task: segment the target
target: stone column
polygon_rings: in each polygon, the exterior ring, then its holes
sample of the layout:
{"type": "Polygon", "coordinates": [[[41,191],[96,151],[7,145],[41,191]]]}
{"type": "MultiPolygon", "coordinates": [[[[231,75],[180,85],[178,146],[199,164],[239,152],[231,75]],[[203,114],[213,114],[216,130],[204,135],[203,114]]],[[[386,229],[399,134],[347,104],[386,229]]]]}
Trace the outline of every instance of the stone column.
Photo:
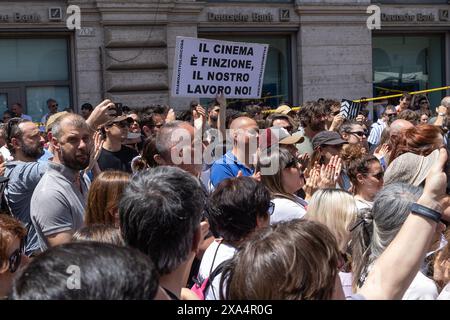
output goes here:
{"type": "Polygon", "coordinates": [[[197,36],[197,16],[205,3],[197,3],[193,0],[176,1],[172,0],[146,0],[134,1],[112,0],[82,1],[83,27],[87,26],[92,28],[94,34],[90,36],[80,36],[78,31],[76,38],[77,55],[76,60],[76,70],[79,74],[78,87],[80,102],[86,100],[97,102],[104,98],[110,98],[132,108],[139,108],[154,104],[164,104],[173,103],[175,107],[187,106],[186,99],[170,100],[170,83],[173,61],[175,42],[175,35],[197,36]]]}
{"type": "Polygon", "coordinates": [[[299,76],[298,87],[300,101],[316,100],[320,98],[339,98],[357,99],[363,96],[372,97],[372,40],[371,31],[367,28],[366,21],[367,17],[366,10],[370,4],[370,0],[296,0],[296,11],[300,17],[300,31],[298,35],[297,44],[299,76]]]}

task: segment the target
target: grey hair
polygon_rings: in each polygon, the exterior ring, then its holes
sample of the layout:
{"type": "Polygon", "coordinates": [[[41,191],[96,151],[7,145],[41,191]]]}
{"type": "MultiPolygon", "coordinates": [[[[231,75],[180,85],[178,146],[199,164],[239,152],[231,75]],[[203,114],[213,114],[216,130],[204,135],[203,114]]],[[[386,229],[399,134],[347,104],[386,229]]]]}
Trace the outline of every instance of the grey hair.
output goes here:
{"type": "Polygon", "coordinates": [[[447,96],[443,98],[441,102],[441,105],[448,108],[450,107],[450,96],[447,96]]]}
{"type": "Polygon", "coordinates": [[[180,129],[183,124],[187,124],[189,123],[180,120],[176,120],[170,122],[163,125],[159,131],[156,136],[156,151],[162,158],[166,159],[170,155],[170,151],[172,147],[176,145],[178,141],[173,141],[172,137],[175,130],[180,129]]]}
{"type": "Polygon", "coordinates": [[[353,283],[354,288],[361,287],[367,274],[369,265],[378,258],[390,244],[397,234],[408,216],[410,212],[410,207],[412,203],[416,202],[423,192],[422,188],[403,183],[394,183],[386,186],[378,193],[374,200],[374,204],[369,218],[367,212],[360,211],[359,215],[359,219],[365,220],[352,232],[352,254],[354,278],[353,283]]]}
{"type": "Polygon", "coordinates": [[[86,121],[82,116],[77,114],[70,113],[60,117],[53,123],[52,128],[52,136],[56,138],[59,141],[63,134],[63,127],[62,122],[66,119],[70,119],[70,122],[68,123],[76,128],[84,128],[88,129],[88,127],[86,121]]]}

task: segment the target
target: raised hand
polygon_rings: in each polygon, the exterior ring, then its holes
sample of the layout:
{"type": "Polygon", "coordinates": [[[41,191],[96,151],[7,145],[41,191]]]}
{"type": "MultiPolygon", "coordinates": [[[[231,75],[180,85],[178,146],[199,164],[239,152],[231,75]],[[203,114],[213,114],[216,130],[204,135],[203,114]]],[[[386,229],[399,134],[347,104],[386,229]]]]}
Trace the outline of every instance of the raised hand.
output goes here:
{"type": "Polygon", "coordinates": [[[390,149],[389,145],[387,144],[383,144],[382,146],[378,147],[374,153],[374,156],[380,159],[384,157],[389,153],[390,149]]]}
{"type": "Polygon", "coordinates": [[[309,172],[305,171],[304,176],[305,176],[305,185],[303,189],[305,192],[305,200],[309,200],[317,189],[319,188],[320,176],[320,170],[316,169],[313,169],[309,172]],[[307,176],[309,177],[307,179],[306,176],[307,176]]]}
{"type": "Polygon", "coordinates": [[[171,108],[168,112],[167,117],[166,115],[165,123],[168,123],[176,120],[176,116],[174,110],[171,108]]]}
{"type": "Polygon", "coordinates": [[[339,115],[334,116],[332,123],[329,129],[327,130],[331,131],[335,131],[339,129],[342,124],[345,120],[345,119],[341,114],[337,114],[339,115]]]}
{"type": "Polygon", "coordinates": [[[88,167],[85,172],[92,170],[92,169],[96,163],[101,153],[102,145],[103,147],[104,140],[100,132],[96,131],[94,134],[93,139],[94,142],[92,152],[91,150],[90,162],[88,167]]]}
{"type": "Polygon", "coordinates": [[[88,125],[93,131],[97,130],[99,126],[100,126],[107,122],[111,117],[107,113],[107,111],[115,107],[114,103],[111,100],[107,99],[103,101],[93,109],[92,113],[86,121],[88,125]]]}
{"type": "Polygon", "coordinates": [[[332,157],[330,161],[326,166],[322,165],[320,168],[320,178],[319,187],[322,188],[333,188],[335,187],[340,175],[342,168],[342,161],[340,157],[336,155],[332,157]]]}

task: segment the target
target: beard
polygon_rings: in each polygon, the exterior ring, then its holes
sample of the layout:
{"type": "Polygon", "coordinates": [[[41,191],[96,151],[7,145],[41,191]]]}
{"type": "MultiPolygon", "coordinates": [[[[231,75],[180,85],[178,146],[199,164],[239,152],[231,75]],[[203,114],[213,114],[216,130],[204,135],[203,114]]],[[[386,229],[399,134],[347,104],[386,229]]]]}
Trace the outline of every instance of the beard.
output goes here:
{"type": "Polygon", "coordinates": [[[90,162],[90,152],[89,150],[84,152],[78,151],[77,153],[73,154],[70,153],[65,151],[61,147],[61,160],[62,164],[73,170],[83,170],[87,168],[90,162]]]}
{"type": "Polygon", "coordinates": [[[25,156],[29,158],[36,159],[36,160],[40,158],[44,153],[43,147],[41,144],[34,146],[29,146],[25,144],[22,144],[22,151],[25,156]]]}
{"type": "Polygon", "coordinates": [[[211,115],[209,116],[211,121],[216,122],[218,121],[218,116],[216,115],[211,115]]]}

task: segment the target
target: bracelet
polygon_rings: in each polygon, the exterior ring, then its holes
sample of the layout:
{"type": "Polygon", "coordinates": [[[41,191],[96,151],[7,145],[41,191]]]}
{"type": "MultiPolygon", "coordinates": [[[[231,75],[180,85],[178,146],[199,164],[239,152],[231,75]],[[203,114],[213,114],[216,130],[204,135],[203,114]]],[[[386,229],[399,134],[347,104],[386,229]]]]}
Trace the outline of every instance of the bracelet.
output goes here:
{"type": "Polygon", "coordinates": [[[437,211],[424,206],[417,203],[413,203],[410,209],[412,213],[431,219],[436,222],[439,223],[441,219],[441,213],[437,211]]]}

